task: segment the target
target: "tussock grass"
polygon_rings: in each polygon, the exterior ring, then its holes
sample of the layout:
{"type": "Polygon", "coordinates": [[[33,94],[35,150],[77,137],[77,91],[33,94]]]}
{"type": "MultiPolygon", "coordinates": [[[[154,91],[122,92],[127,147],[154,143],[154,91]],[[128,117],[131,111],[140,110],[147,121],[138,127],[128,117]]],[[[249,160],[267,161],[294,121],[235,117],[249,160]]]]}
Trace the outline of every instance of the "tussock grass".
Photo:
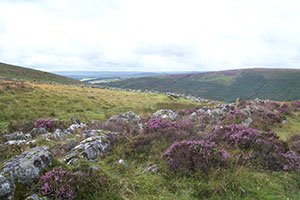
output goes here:
{"type": "Polygon", "coordinates": [[[109,90],[105,89],[87,88],[69,85],[63,85],[39,83],[25,82],[18,83],[11,81],[1,81],[0,84],[0,98],[0,133],[8,122],[14,122],[30,120],[34,120],[38,118],[43,118],[47,117],[68,120],[71,116],[76,115],[82,119],[89,119],[104,120],[115,114],[119,114],[131,110],[140,114],[146,115],[162,108],[167,108],[176,110],[195,106],[197,104],[184,99],[174,101],[163,95],[154,95],[143,93],[137,93],[109,90]]]}

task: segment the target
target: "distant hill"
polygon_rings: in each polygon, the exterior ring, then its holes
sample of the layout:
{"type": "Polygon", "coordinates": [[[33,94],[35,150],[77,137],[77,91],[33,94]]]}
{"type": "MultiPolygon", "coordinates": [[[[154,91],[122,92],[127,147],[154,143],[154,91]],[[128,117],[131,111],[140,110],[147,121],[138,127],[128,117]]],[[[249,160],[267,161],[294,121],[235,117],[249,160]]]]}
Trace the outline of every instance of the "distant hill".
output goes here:
{"type": "Polygon", "coordinates": [[[21,67],[3,63],[0,63],[0,78],[12,78],[24,80],[33,80],[46,82],[50,81],[53,82],[69,84],[72,83],[80,83],[79,81],[69,78],[68,78],[58,75],[42,71],[21,67]]]}
{"type": "Polygon", "coordinates": [[[300,70],[296,69],[273,69],[258,68],[254,69],[248,69],[232,70],[213,72],[208,72],[189,74],[182,74],[152,77],[134,78],[113,82],[104,83],[100,85],[113,87],[137,89],[143,89],[154,90],[164,92],[173,92],[190,95],[199,96],[205,98],[229,102],[233,101],[237,98],[246,99],[262,98],[282,101],[286,101],[300,99],[300,70]]]}

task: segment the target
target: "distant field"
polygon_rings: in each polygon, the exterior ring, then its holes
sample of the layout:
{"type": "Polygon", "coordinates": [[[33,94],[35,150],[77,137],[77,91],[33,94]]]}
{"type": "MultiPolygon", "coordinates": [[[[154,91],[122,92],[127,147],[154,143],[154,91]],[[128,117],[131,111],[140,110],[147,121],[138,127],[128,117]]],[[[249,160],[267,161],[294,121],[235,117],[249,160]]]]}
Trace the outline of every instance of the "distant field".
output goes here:
{"type": "Polygon", "coordinates": [[[163,108],[167,108],[176,110],[195,106],[195,103],[183,99],[176,101],[170,100],[167,96],[159,95],[153,95],[141,93],[137,93],[125,92],[91,88],[84,88],[76,86],[60,85],[38,83],[24,82],[0,81],[0,132],[8,122],[32,120],[43,117],[47,117],[63,119],[69,119],[71,116],[76,115],[81,118],[103,120],[115,114],[119,114],[130,110],[142,114],[147,114],[163,108]]]}
{"type": "Polygon", "coordinates": [[[47,82],[54,82],[68,84],[76,84],[80,83],[79,81],[50,73],[31,69],[12,65],[1,63],[0,64],[0,78],[10,78],[26,80],[31,80],[47,82]]]}
{"type": "Polygon", "coordinates": [[[254,99],[256,98],[269,99],[281,101],[287,101],[300,99],[300,70],[294,69],[248,69],[244,70],[232,70],[216,72],[210,72],[194,74],[183,74],[152,77],[134,78],[118,81],[100,84],[103,85],[113,87],[137,89],[142,89],[154,90],[164,92],[174,92],[188,95],[192,95],[214,100],[224,101],[229,102],[233,101],[237,98],[246,99],[254,99]]]}

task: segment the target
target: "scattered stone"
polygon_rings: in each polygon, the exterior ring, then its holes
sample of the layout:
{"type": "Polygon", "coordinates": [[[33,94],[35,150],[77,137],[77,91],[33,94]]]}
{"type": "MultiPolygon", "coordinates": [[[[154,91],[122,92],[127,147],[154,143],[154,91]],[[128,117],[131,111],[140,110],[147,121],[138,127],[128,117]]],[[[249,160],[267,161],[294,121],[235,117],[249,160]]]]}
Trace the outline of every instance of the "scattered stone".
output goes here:
{"type": "Polygon", "coordinates": [[[85,127],[87,125],[83,124],[72,124],[72,125],[64,131],[67,133],[72,133],[79,129],[81,129],[85,127]]]}
{"type": "Polygon", "coordinates": [[[66,136],[70,134],[70,133],[65,131],[64,133],[64,131],[60,129],[56,129],[56,130],[51,136],[52,138],[56,140],[60,140],[64,138],[66,136]]]}
{"type": "Polygon", "coordinates": [[[103,134],[103,130],[86,130],[82,132],[82,136],[85,138],[89,138],[88,137],[100,135],[102,132],[103,134]]]}
{"type": "Polygon", "coordinates": [[[102,157],[103,156],[107,153],[110,146],[110,142],[108,136],[104,134],[101,134],[103,135],[89,137],[81,142],[80,143],[80,144],[75,147],[64,157],[64,161],[68,163],[66,164],[71,164],[75,163],[78,159],[86,158],[91,161],[95,161],[98,157],[102,157]]]}
{"type": "Polygon", "coordinates": [[[188,119],[191,120],[195,120],[197,118],[197,114],[198,113],[194,112],[188,116],[188,119]]]}
{"type": "Polygon", "coordinates": [[[153,115],[153,117],[158,118],[167,119],[176,120],[174,119],[178,118],[177,112],[176,114],[174,111],[167,109],[163,109],[156,111],[153,115]]]}
{"type": "Polygon", "coordinates": [[[72,119],[71,120],[72,124],[76,124],[81,125],[82,124],[79,119],[75,116],[74,116],[70,118],[72,119]]]}
{"type": "Polygon", "coordinates": [[[283,125],[285,125],[289,122],[287,120],[283,120],[281,123],[283,125]]]}
{"type": "Polygon", "coordinates": [[[27,197],[25,200],[48,200],[48,198],[46,197],[42,197],[36,194],[34,194],[32,195],[27,197]]]}
{"type": "Polygon", "coordinates": [[[122,159],[121,159],[117,162],[121,165],[126,165],[125,161],[122,159]]]}
{"type": "Polygon", "coordinates": [[[28,151],[24,152],[18,156],[12,158],[7,162],[4,165],[2,169],[2,174],[3,174],[12,180],[17,181],[23,184],[28,185],[32,184],[34,180],[34,179],[38,177],[40,172],[47,167],[52,163],[52,155],[48,147],[42,146],[44,147],[37,147],[33,148],[28,151]]]}
{"type": "MultiPolygon", "coordinates": [[[[138,115],[131,111],[118,115],[112,117],[104,123],[104,127],[110,130],[115,130],[115,127],[124,125],[126,126],[133,127],[131,128],[139,133],[141,133],[144,129],[144,127],[141,119],[138,115]]],[[[120,131],[122,130],[118,130],[116,131],[120,131]]]]}
{"type": "Polygon", "coordinates": [[[15,190],[15,186],[13,182],[12,183],[11,179],[6,178],[3,174],[0,174],[0,199],[13,199],[13,197],[12,196],[15,190]]]}
{"type": "Polygon", "coordinates": [[[71,151],[71,150],[79,144],[79,142],[74,141],[76,140],[68,139],[64,145],[63,146],[64,151],[67,152],[71,151]]]}
{"type": "Polygon", "coordinates": [[[241,123],[245,126],[250,127],[253,121],[253,119],[249,117],[249,118],[246,119],[241,123]]]}
{"type": "Polygon", "coordinates": [[[25,135],[26,139],[31,139],[32,137],[32,135],[28,133],[26,134],[25,135]]]}
{"type": "Polygon", "coordinates": [[[157,173],[158,172],[158,168],[157,165],[151,165],[145,170],[148,172],[153,173],[157,173]]]}
{"type": "Polygon", "coordinates": [[[34,128],[30,131],[30,135],[32,135],[34,137],[41,135],[43,135],[49,133],[46,129],[46,128],[41,127],[39,128],[34,128]]]}
{"type": "Polygon", "coordinates": [[[13,132],[15,133],[7,134],[6,134],[2,136],[6,141],[13,140],[25,140],[26,138],[26,136],[22,133],[24,132],[13,132]]]}
{"type": "Polygon", "coordinates": [[[23,146],[28,146],[32,147],[36,146],[36,140],[27,141],[25,140],[11,140],[6,142],[5,141],[4,145],[17,146],[21,146],[25,145],[23,146]]]}

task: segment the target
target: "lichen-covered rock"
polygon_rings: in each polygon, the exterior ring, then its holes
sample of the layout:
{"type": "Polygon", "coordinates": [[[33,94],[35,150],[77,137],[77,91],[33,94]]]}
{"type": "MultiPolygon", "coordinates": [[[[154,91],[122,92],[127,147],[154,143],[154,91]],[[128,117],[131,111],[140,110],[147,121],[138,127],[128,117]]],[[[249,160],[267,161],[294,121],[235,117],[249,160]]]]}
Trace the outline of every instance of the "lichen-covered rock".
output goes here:
{"type": "Polygon", "coordinates": [[[242,125],[247,126],[245,127],[250,127],[253,122],[253,119],[249,117],[250,118],[245,119],[242,123],[242,125]]]}
{"type": "Polygon", "coordinates": [[[38,177],[40,172],[47,167],[52,163],[52,155],[48,148],[48,147],[43,146],[45,147],[36,147],[29,150],[17,156],[12,158],[7,162],[4,165],[2,169],[2,174],[8,178],[12,180],[17,181],[21,183],[26,185],[30,185],[34,180],[34,179],[38,177]]]}
{"type": "Polygon", "coordinates": [[[82,124],[79,119],[75,116],[74,116],[70,118],[72,119],[71,120],[72,124],[78,124],[78,125],[82,124]]]}
{"type": "Polygon", "coordinates": [[[107,153],[110,146],[110,142],[108,136],[104,134],[101,134],[103,135],[89,137],[81,142],[80,143],[80,144],[75,147],[64,157],[64,161],[68,163],[68,164],[72,164],[76,162],[79,159],[85,158],[91,161],[95,161],[98,157],[102,157],[103,156],[107,153]]]}
{"type": "Polygon", "coordinates": [[[36,140],[27,141],[25,140],[12,140],[5,142],[4,145],[15,146],[28,146],[32,147],[36,146],[36,140]]]}
{"type": "Polygon", "coordinates": [[[146,169],[145,171],[152,173],[157,173],[158,171],[158,166],[156,165],[151,165],[147,168],[146,169]]]}
{"type": "Polygon", "coordinates": [[[51,135],[52,139],[59,140],[63,139],[65,137],[67,137],[65,136],[72,134],[70,132],[64,131],[60,129],[56,129],[56,131],[51,135]]]}
{"type": "Polygon", "coordinates": [[[45,129],[47,128],[40,127],[38,128],[34,128],[30,131],[30,135],[32,135],[34,137],[45,134],[46,134],[49,132],[45,129]]]}
{"type": "Polygon", "coordinates": [[[103,134],[103,130],[86,130],[82,132],[82,136],[85,138],[89,138],[88,137],[100,135],[102,132],[103,134]]]}
{"type": "Polygon", "coordinates": [[[25,200],[48,200],[48,198],[46,197],[42,197],[36,194],[34,194],[32,195],[27,197],[25,200]]]}
{"type": "Polygon", "coordinates": [[[177,112],[176,114],[174,111],[167,109],[163,109],[156,111],[153,115],[153,117],[158,118],[167,119],[176,120],[174,119],[178,118],[177,112]]]}
{"type": "Polygon", "coordinates": [[[2,136],[6,141],[13,140],[25,140],[26,138],[26,137],[23,132],[13,132],[15,133],[7,134],[6,134],[2,136]]]}
{"type": "Polygon", "coordinates": [[[134,132],[141,133],[144,129],[144,127],[141,119],[138,115],[131,111],[118,115],[112,117],[104,123],[104,128],[113,131],[122,131],[125,129],[131,129],[128,131],[132,132],[134,132]]]}
{"type": "Polygon", "coordinates": [[[8,178],[1,174],[0,175],[0,199],[12,199],[12,194],[13,194],[15,190],[15,186],[13,182],[8,178]]]}
{"type": "Polygon", "coordinates": [[[73,124],[64,131],[66,133],[74,133],[76,130],[81,129],[85,127],[86,127],[86,125],[81,123],[82,124],[73,124]]]}

